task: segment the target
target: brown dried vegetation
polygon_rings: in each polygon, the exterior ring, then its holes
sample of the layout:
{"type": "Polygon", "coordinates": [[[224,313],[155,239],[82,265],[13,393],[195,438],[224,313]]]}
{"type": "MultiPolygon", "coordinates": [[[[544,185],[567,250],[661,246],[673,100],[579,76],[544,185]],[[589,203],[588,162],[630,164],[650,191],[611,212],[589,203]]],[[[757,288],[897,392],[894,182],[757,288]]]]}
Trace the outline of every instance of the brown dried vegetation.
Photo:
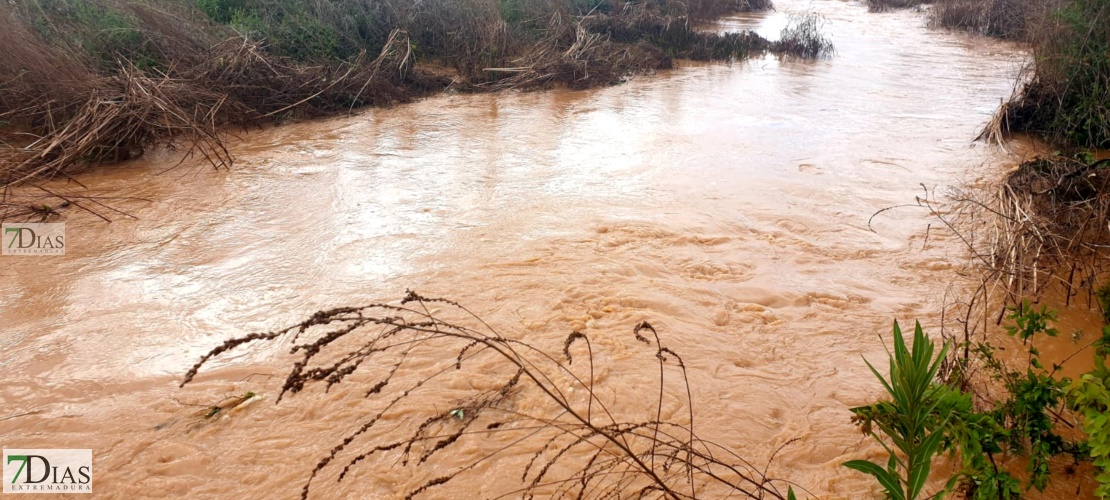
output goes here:
{"type": "Polygon", "coordinates": [[[520,471],[520,484],[505,495],[588,498],[720,498],[733,495],[752,498],[786,499],[787,482],[766,476],[767,466],[757,467],[729,449],[698,438],[684,359],[664,344],[656,330],[646,322],[636,325],[631,338],[659,368],[655,399],[640,417],[625,417],[599,396],[604,385],[595,374],[595,348],[588,335],[576,331],[567,336],[558,356],[501,334],[457,303],[409,293],[399,305],[377,304],[320,311],[300,324],[268,333],[259,333],[229,340],[203,357],[185,376],[184,386],[213,358],[255,340],[292,342],[291,354],[296,357],[277,401],[315,385],[326,391],[340,383],[364,383],[366,404],[376,408],[314,466],[300,496],[307,499],[314,483],[327,473],[342,482],[358,465],[373,458],[393,461],[407,467],[436,466],[424,470],[424,478],[403,492],[408,499],[422,494],[442,496],[449,483],[507,450],[529,458],[520,471]],[[426,402],[440,393],[457,394],[458,388],[446,388],[448,378],[461,375],[478,387],[446,408],[434,409],[426,402]],[[484,454],[477,459],[461,459],[451,451],[464,444],[481,448],[484,454]],[[539,397],[541,404],[517,404],[522,399],[539,397]],[[663,394],[681,395],[678,408],[663,394]],[[682,415],[677,422],[664,419],[663,414],[682,415]],[[413,360],[440,360],[431,365],[413,360]]]}
{"type": "Polygon", "coordinates": [[[292,118],[347,112],[356,107],[399,103],[447,88],[474,91],[566,85],[580,87],[618,83],[632,74],[671,67],[673,58],[726,60],[770,52],[822,58],[832,50],[817,32],[798,32],[816,40],[775,44],[751,32],[719,34],[698,30],[698,23],[730,12],[771,8],[768,0],[722,0],[627,2],[604,0],[535,0],[507,3],[494,0],[368,1],[321,3],[298,0],[203,0],[195,4],[169,0],[15,0],[0,16],[0,126],[19,133],[0,143],[0,185],[9,186],[66,176],[86,166],[130,159],[152,146],[179,147],[221,168],[232,160],[222,138],[230,126],[250,126],[292,118]]]}

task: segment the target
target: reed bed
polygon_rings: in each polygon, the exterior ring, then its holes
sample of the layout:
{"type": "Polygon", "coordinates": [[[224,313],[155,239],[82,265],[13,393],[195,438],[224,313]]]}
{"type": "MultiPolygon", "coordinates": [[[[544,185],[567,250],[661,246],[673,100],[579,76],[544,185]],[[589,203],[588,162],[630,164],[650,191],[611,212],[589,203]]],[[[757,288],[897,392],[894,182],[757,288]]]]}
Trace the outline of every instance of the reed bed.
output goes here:
{"type": "Polygon", "coordinates": [[[1065,289],[1068,303],[1081,291],[1088,306],[1097,307],[1092,296],[1099,283],[1107,280],[1110,269],[1110,160],[1090,161],[1064,157],[1047,157],[1025,162],[999,186],[993,205],[996,209],[995,227],[987,241],[990,259],[1015,297],[1040,297],[1050,286],[1057,285],[1065,289]]]}

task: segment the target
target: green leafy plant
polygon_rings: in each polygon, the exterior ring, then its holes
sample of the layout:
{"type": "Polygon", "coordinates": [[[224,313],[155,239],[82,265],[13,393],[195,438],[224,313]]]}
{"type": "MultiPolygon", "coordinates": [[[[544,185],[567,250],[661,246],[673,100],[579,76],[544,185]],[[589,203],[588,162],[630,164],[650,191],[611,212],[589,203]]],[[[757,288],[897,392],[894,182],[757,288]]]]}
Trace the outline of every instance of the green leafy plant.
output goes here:
{"type": "Polygon", "coordinates": [[[1083,417],[1082,427],[1088,438],[1085,449],[1097,470],[1096,476],[1099,486],[1094,493],[1101,499],[1110,498],[1110,370],[1106,365],[1106,359],[1110,354],[1110,295],[1110,283],[1100,288],[1096,294],[1102,307],[1107,325],[1103,327],[1100,337],[1093,342],[1095,368],[1090,372],[1083,374],[1068,388],[1067,397],[1069,407],[1083,417]]]}
{"type": "Polygon", "coordinates": [[[1095,293],[1098,303],[1102,311],[1104,322],[1110,324],[1110,283],[1107,283],[1097,289],[1095,293]]]}
{"type": "Polygon", "coordinates": [[[1050,477],[1048,463],[1052,456],[1067,450],[1063,439],[1054,433],[1055,417],[1050,413],[1063,402],[1066,380],[1053,379],[1053,373],[1046,373],[1040,359],[1040,352],[1030,341],[1039,333],[1052,337],[1059,335],[1057,329],[1049,325],[1058,319],[1057,312],[1044,306],[1038,311],[1030,306],[1028,301],[1024,301],[1019,305],[1012,307],[1008,318],[1015,324],[1005,328],[1009,334],[1020,338],[1029,345],[1026,372],[1000,370],[1000,377],[1005,383],[1009,397],[998,405],[995,411],[999,420],[1007,424],[1010,431],[1010,448],[1028,451],[1028,471],[1030,475],[1027,487],[1034,487],[1041,491],[1046,487],[1050,477]]]}
{"type": "Polygon", "coordinates": [[[1050,326],[1048,322],[1054,322],[1058,320],[1057,312],[1043,305],[1039,311],[1033,308],[1027,300],[1023,300],[1021,304],[1009,307],[1010,313],[1006,319],[1013,321],[1013,325],[1009,325],[1004,328],[1008,334],[1019,338],[1026,344],[1035,334],[1042,333],[1055,338],[1058,334],[1057,329],[1050,326]]]}
{"type": "Polygon", "coordinates": [[[964,468],[961,473],[970,498],[977,499],[1018,498],[1022,490],[1034,489],[1043,490],[1050,481],[1049,461],[1052,457],[1064,453],[1079,454],[1079,445],[1067,442],[1055,433],[1056,409],[1062,406],[1067,380],[1054,379],[1055,369],[1047,372],[1040,360],[1040,354],[1035,342],[1039,335],[1056,336],[1059,332],[1051,324],[1057,320],[1057,312],[1044,306],[1038,309],[1025,302],[1009,307],[1010,313],[1007,317],[1012,323],[1004,328],[1008,334],[1021,340],[1028,347],[1025,370],[1014,370],[996,356],[997,348],[987,343],[976,343],[972,352],[993,379],[1001,383],[1005,390],[1004,397],[983,411],[962,414],[952,420],[957,423],[949,430],[963,460],[964,468]],[[1026,456],[1028,477],[1022,489],[1020,481],[995,463],[995,455],[1004,449],[1026,456]],[[968,425],[972,430],[964,432],[960,428],[968,425]]]}
{"type": "MultiPolygon", "coordinates": [[[[933,456],[946,452],[959,457],[961,469],[934,498],[940,498],[960,483],[964,496],[976,500],[1017,499],[1028,489],[1044,490],[1050,480],[1049,461],[1056,455],[1069,453],[1079,458],[1085,456],[1085,445],[1066,441],[1055,432],[1055,423],[1065,400],[1066,379],[1058,380],[1042,364],[1035,340],[1042,335],[1055,336],[1056,312],[1045,307],[1035,308],[1025,301],[1010,308],[1008,334],[1022,340],[1028,351],[1026,365],[1020,370],[1013,369],[996,356],[997,347],[983,341],[967,347],[976,362],[1005,389],[1004,396],[980,409],[973,406],[971,395],[960,389],[966,381],[953,380],[947,385],[936,380],[937,370],[948,349],[947,345],[934,357],[932,344],[917,325],[915,330],[912,350],[907,348],[896,323],[894,330],[894,352],[890,354],[890,379],[884,379],[871,364],[867,364],[882,382],[892,400],[853,409],[854,419],[864,430],[882,443],[890,457],[885,467],[865,461],[852,461],[844,465],[876,477],[892,499],[912,500],[919,495],[933,456]],[[995,460],[1003,451],[1023,456],[1027,459],[1026,477],[1018,478],[995,460]]],[[[1096,401],[1091,412],[1103,411],[1096,401]]]]}
{"type": "Polygon", "coordinates": [[[942,449],[960,455],[961,470],[949,483],[950,488],[956,482],[962,482],[966,497],[976,500],[991,500],[1019,498],[1022,490],[1020,481],[1014,477],[1004,468],[999,467],[994,457],[1003,451],[1003,447],[1008,439],[1009,433],[991,412],[976,411],[972,406],[970,394],[960,393],[953,410],[953,414],[946,429],[946,439],[942,449]]]}
{"type": "Polygon", "coordinates": [[[919,498],[930,472],[933,456],[939,452],[945,438],[944,430],[958,403],[959,394],[935,382],[938,371],[948,349],[947,343],[934,357],[934,346],[922,329],[920,323],[915,324],[912,346],[908,348],[897,321],[893,327],[893,352],[889,353],[889,379],[885,378],[866,360],[867,365],[883,385],[891,400],[852,410],[864,425],[864,429],[876,439],[889,455],[885,466],[864,460],[847,461],[843,466],[874,476],[883,487],[889,497],[895,500],[914,500],[919,498]],[[876,424],[885,440],[874,432],[871,424],[876,424]]]}
{"type": "Polygon", "coordinates": [[[1110,498],[1110,370],[1106,366],[1102,356],[1096,356],[1096,369],[1083,375],[1073,383],[1068,392],[1070,407],[1083,417],[1083,430],[1088,435],[1087,448],[1089,455],[1098,471],[1095,479],[1100,483],[1094,494],[1100,498],[1110,498]]]}

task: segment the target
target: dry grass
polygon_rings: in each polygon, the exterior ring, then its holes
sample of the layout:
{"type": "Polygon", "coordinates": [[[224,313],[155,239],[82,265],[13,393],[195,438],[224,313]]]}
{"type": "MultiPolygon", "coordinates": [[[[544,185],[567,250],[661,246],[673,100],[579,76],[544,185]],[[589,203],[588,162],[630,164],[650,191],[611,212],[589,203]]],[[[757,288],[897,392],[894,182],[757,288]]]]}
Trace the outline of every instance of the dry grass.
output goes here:
{"type": "MultiPolygon", "coordinates": [[[[212,48],[213,58],[193,67],[144,70],[125,60],[116,74],[104,77],[91,77],[79,83],[83,95],[79,105],[53,106],[54,100],[40,99],[28,114],[41,124],[35,140],[11,149],[6,157],[0,158],[0,184],[7,186],[69,175],[74,170],[92,164],[118,162],[139,156],[146,146],[182,144],[189,154],[199,154],[215,167],[226,167],[233,161],[222,140],[222,130],[228,125],[264,121],[296,112],[302,115],[324,114],[363,105],[386,104],[408,100],[414,93],[400,86],[405,76],[412,76],[406,38],[400,34],[374,61],[360,57],[350,62],[320,66],[297,65],[286,59],[266,55],[257,42],[233,38],[212,48]]],[[[79,85],[62,86],[65,92],[79,85]]]]}
{"type": "Polygon", "coordinates": [[[903,9],[915,7],[926,4],[931,4],[935,0],[866,0],[869,12],[882,12],[899,9],[903,9]]]}
{"type": "Polygon", "coordinates": [[[0,12],[0,47],[5,48],[0,54],[0,120],[16,127],[38,129],[58,126],[57,121],[67,119],[85,96],[84,83],[96,76],[71,54],[45,44],[11,11],[0,12]]]}
{"type": "Polygon", "coordinates": [[[821,35],[824,21],[821,17],[814,15],[792,16],[790,23],[782,31],[779,39],[772,44],[771,50],[776,53],[788,57],[807,59],[818,59],[831,57],[836,54],[832,43],[821,35]]]}
{"type": "Polygon", "coordinates": [[[697,30],[696,23],[731,12],[772,8],[768,0],[714,0],[641,2],[547,0],[507,3],[491,0],[433,0],[425,2],[354,0],[340,4],[323,4],[293,0],[245,0],[240,10],[222,0],[200,1],[203,11],[175,0],[132,2],[128,0],[59,0],[42,5],[32,0],[14,0],[14,7],[0,15],[0,44],[11,49],[0,52],[0,124],[24,133],[0,150],[0,185],[8,186],[66,176],[87,166],[130,159],[153,146],[175,146],[202,157],[216,167],[226,167],[232,160],[220,135],[230,127],[348,111],[357,107],[397,104],[447,87],[475,91],[562,85],[582,87],[619,83],[631,75],[672,67],[672,58],[731,60],[769,52],[805,58],[830,55],[832,46],[820,37],[818,21],[802,21],[776,43],[749,32],[718,34],[697,30]],[[429,64],[449,67],[450,71],[422,71],[429,64]]]}
{"type": "Polygon", "coordinates": [[[659,366],[656,380],[641,382],[652,387],[639,416],[621,417],[600,394],[605,393],[603,381],[595,375],[596,347],[586,333],[572,332],[564,339],[560,353],[549,352],[502,334],[453,301],[423,297],[411,292],[398,305],[377,304],[320,311],[302,323],[279,330],[229,340],[203,357],[185,376],[184,386],[213,358],[252,341],[289,342],[295,359],[277,401],[316,386],[325,391],[338,384],[364,383],[368,416],[317,462],[300,494],[307,499],[314,483],[326,476],[342,482],[356,468],[375,457],[414,469],[432,461],[438,465],[401,493],[407,498],[418,496],[442,497],[455,479],[473,473],[475,467],[506,452],[531,458],[514,476],[502,467],[500,483],[511,489],[505,495],[588,498],[723,498],[729,496],[768,499],[786,499],[787,482],[766,476],[767,465],[755,466],[731,450],[697,437],[685,360],[665,344],[651,324],[639,323],[630,334],[631,345],[642,348],[643,362],[659,366]],[[481,457],[461,459],[451,452],[464,443],[485,450],[481,457]],[[451,378],[462,376],[473,389],[460,398],[457,390],[444,388],[451,378]],[[433,403],[441,393],[452,393],[454,399],[435,409],[433,403]],[[517,405],[528,394],[541,397],[542,404],[517,405]],[[680,395],[680,406],[675,406],[665,394],[680,395]],[[679,415],[674,421],[664,419],[664,415],[679,415]]]}
{"type": "Polygon", "coordinates": [[[1024,41],[1034,39],[1038,28],[1046,21],[1053,10],[1064,4],[1062,0],[937,0],[929,15],[930,24],[936,27],[965,30],[999,38],[1024,41]]]}
{"type": "Polygon", "coordinates": [[[942,202],[931,191],[918,198],[916,206],[922,207],[967,246],[972,263],[967,274],[974,283],[971,292],[951,301],[946,298],[943,313],[961,325],[960,335],[950,331],[942,332],[962,347],[951,367],[966,366],[976,334],[1002,322],[1006,306],[1016,305],[1027,299],[1038,301],[1049,293],[1064,297],[1065,306],[1076,300],[1090,307],[1100,307],[1095,293],[1110,277],[1110,159],[1095,161],[1061,157],[1045,157],[1026,162],[995,186],[956,192],[942,202]]]}
{"type": "Polygon", "coordinates": [[[1048,157],[1025,162],[1007,178],[997,194],[997,236],[989,240],[992,260],[998,268],[1007,270],[1004,275],[1008,285],[1016,296],[1039,297],[1047,287],[1058,285],[1064,287],[1069,301],[1080,291],[1084,291],[1088,305],[1093,305],[1093,292],[1099,282],[1105,280],[1110,265],[1110,160],[1091,162],[1062,157],[1048,157]]]}
{"type": "Polygon", "coordinates": [[[125,160],[140,154],[145,145],[180,139],[189,144],[191,150],[200,151],[215,165],[225,165],[231,160],[219,137],[219,128],[228,112],[242,112],[238,109],[222,110],[222,106],[236,106],[222,94],[164,76],[149,76],[133,67],[123,69],[120,75],[97,80],[84,104],[60,127],[49,131],[8,158],[7,177],[0,179],[4,184],[17,185],[29,180],[47,179],[57,175],[65,175],[66,167],[78,161],[93,163],[125,160]]]}

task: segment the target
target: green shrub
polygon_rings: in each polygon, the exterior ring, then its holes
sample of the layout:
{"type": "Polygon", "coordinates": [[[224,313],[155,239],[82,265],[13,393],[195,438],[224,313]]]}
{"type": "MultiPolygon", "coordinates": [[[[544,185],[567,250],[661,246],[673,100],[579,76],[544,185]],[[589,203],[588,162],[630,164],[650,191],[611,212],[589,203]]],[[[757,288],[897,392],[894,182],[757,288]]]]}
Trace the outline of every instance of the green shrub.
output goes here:
{"type": "Polygon", "coordinates": [[[1096,356],[1096,369],[1080,377],[1069,389],[1069,406],[1083,417],[1083,430],[1088,435],[1087,450],[1097,470],[1096,476],[1099,486],[1094,493],[1100,498],[1105,499],[1110,498],[1110,372],[1105,365],[1104,356],[1096,356]]]}
{"type": "Polygon", "coordinates": [[[1107,283],[1097,289],[1095,295],[1099,305],[1101,307],[1104,323],[1110,324],[1110,283],[1107,283]]]}
{"type": "Polygon", "coordinates": [[[1005,449],[1025,456],[1027,463],[1024,489],[1044,490],[1050,480],[1049,462],[1053,456],[1065,453],[1078,454],[1078,444],[1067,442],[1055,433],[1055,411],[1063,404],[1067,380],[1053,378],[1054,371],[1045,371],[1035,341],[1038,336],[1056,336],[1059,332],[1051,325],[1057,320],[1057,313],[1043,306],[1038,310],[1027,301],[1009,308],[1010,313],[1006,318],[1013,323],[1005,327],[1007,334],[1020,339],[1027,348],[1026,365],[1023,370],[1013,370],[995,356],[996,348],[986,343],[975,344],[973,352],[992,378],[1001,383],[1005,390],[1004,397],[985,410],[961,416],[958,420],[978,421],[989,420],[995,429],[978,437],[989,443],[982,447],[988,461],[975,456],[975,444],[958,441],[958,448],[964,460],[965,483],[973,494],[972,498],[985,500],[995,498],[1000,494],[1014,494],[1019,481],[997,467],[993,455],[1005,449]]]}
{"type": "MultiPolygon", "coordinates": [[[[1085,445],[1068,442],[1055,433],[1056,411],[1064,404],[1068,380],[1056,380],[1042,365],[1034,340],[1041,335],[1055,336],[1056,312],[1044,307],[1035,310],[1027,301],[1010,308],[1008,333],[1022,340],[1028,348],[1027,363],[1023,370],[1013,370],[995,356],[996,348],[986,342],[968,346],[987,373],[1005,388],[1004,397],[983,409],[974,408],[970,394],[936,380],[936,368],[943,358],[947,346],[933,359],[931,343],[916,326],[913,351],[907,351],[895,324],[895,351],[890,356],[890,381],[884,380],[872,366],[872,371],[881,379],[892,400],[852,409],[854,421],[882,443],[890,455],[886,468],[863,461],[847,462],[846,466],[874,475],[892,498],[910,500],[921,491],[908,487],[929,470],[926,462],[939,453],[948,452],[959,456],[961,469],[934,498],[939,498],[959,484],[968,498],[978,500],[1017,499],[1026,489],[1044,490],[1051,478],[1049,463],[1054,456],[1066,453],[1083,458],[1085,445]],[[1027,459],[1026,476],[1023,482],[1001,466],[995,456],[1005,452],[1021,455],[1027,459]],[[895,445],[888,447],[879,434],[895,445]]],[[[1092,412],[1099,411],[1096,403],[1092,412]]],[[[1110,327],[1105,334],[1110,338],[1110,327]]]]}
{"type": "Polygon", "coordinates": [[[1033,39],[1034,75],[1011,104],[1006,123],[1014,130],[1037,132],[1059,142],[1088,147],[1110,147],[1110,6],[1106,0],[1071,0],[1063,7],[1055,10],[1048,23],[1033,39]]]}
{"type": "Polygon", "coordinates": [[[26,9],[25,13],[30,17],[29,21],[39,36],[50,41],[57,47],[80,54],[85,60],[100,68],[112,68],[117,67],[121,56],[143,66],[149,66],[157,57],[142,30],[139,22],[133,15],[116,4],[94,0],[44,0],[35,9],[26,9]]]}
{"type": "Polygon", "coordinates": [[[1100,338],[1093,343],[1095,349],[1094,356],[1095,368],[1090,372],[1084,374],[1068,388],[1068,405],[1083,417],[1083,429],[1088,437],[1086,449],[1096,469],[1096,479],[1099,485],[1095,493],[1099,498],[1110,499],[1110,370],[1106,366],[1106,359],[1110,354],[1110,283],[1097,289],[1096,295],[1103,310],[1105,323],[1100,338]]]}
{"type": "Polygon", "coordinates": [[[228,25],[242,34],[258,39],[264,39],[271,51],[301,61],[313,61],[333,59],[345,59],[364,51],[377,52],[384,41],[382,32],[388,32],[387,27],[378,24],[374,9],[361,5],[357,2],[334,2],[317,3],[292,0],[197,0],[197,7],[213,21],[228,25]]]}

